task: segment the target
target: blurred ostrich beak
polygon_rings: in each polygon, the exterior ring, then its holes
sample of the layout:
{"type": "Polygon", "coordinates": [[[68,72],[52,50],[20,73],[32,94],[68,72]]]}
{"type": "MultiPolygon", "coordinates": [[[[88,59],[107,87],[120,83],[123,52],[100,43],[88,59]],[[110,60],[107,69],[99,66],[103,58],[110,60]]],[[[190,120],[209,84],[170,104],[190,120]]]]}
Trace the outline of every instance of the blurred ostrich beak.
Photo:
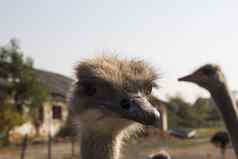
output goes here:
{"type": "Polygon", "coordinates": [[[191,74],[180,78],[178,78],[178,81],[193,82],[196,82],[197,77],[196,79],[196,74],[191,74]]]}
{"type": "Polygon", "coordinates": [[[194,79],[192,75],[189,75],[182,77],[177,80],[180,81],[192,82],[194,79]]]}

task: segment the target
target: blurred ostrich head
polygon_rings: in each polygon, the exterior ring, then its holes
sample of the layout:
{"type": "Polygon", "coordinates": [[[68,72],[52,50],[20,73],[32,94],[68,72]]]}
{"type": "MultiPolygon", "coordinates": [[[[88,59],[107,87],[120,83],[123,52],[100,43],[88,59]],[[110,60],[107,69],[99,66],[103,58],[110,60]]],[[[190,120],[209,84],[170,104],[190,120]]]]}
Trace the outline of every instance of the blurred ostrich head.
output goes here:
{"type": "Polygon", "coordinates": [[[212,91],[216,89],[220,86],[224,86],[225,84],[225,79],[224,75],[221,70],[221,69],[218,65],[212,64],[207,64],[201,67],[191,74],[178,79],[180,81],[184,81],[191,82],[195,83],[204,88],[210,91],[212,91]]]}
{"type": "Polygon", "coordinates": [[[160,152],[156,154],[152,154],[148,157],[145,159],[172,159],[171,155],[165,150],[161,150],[160,152]]]}

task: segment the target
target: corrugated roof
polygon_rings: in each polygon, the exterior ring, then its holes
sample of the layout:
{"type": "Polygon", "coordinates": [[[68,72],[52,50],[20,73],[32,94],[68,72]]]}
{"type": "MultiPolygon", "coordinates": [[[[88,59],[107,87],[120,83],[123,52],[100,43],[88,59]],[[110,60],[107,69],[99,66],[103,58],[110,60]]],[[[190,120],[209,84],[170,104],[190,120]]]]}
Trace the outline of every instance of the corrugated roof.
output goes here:
{"type": "Polygon", "coordinates": [[[65,97],[67,96],[68,91],[69,91],[72,84],[74,80],[70,78],[60,74],[46,71],[44,70],[36,70],[36,73],[39,79],[43,84],[44,85],[48,88],[49,92],[54,95],[59,95],[65,97]]]}

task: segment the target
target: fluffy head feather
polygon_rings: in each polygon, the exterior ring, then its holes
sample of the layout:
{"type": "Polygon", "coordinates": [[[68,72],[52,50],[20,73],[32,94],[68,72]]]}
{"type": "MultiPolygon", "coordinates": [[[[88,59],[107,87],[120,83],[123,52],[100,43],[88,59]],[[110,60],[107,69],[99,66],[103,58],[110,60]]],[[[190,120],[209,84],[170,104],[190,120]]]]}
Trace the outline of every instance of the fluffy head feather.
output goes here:
{"type": "Polygon", "coordinates": [[[153,86],[156,86],[155,81],[158,77],[158,76],[150,65],[149,65],[142,60],[138,60],[132,59],[133,60],[123,59],[119,59],[118,57],[114,56],[102,56],[94,58],[85,60],[80,62],[76,69],[77,75],[78,80],[81,81],[93,79],[106,81],[111,83],[115,86],[120,87],[131,90],[132,89],[138,88],[142,88],[147,84],[153,83],[153,86]]]}

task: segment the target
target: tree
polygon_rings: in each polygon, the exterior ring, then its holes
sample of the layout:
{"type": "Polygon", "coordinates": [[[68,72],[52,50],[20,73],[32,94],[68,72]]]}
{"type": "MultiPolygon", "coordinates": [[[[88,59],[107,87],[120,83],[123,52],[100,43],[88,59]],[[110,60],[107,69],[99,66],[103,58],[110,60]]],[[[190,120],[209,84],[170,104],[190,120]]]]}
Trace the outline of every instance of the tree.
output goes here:
{"type": "Polygon", "coordinates": [[[211,102],[210,104],[210,99],[206,98],[199,97],[194,103],[193,105],[194,117],[196,118],[197,122],[198,125],[201,126],[208,126],[209,122],[208,121],[209,117],[209,113],[212,109],[211,102]]]}
{"type": "Polygon", "coordinates": [[[210,111],[208,113],[208,120],[211,121],[216,121],[224,123],[223,122],[223,121],[218,109],[217,108],[215,105],[216,105],[214,101],[211,99],[210,98],[210,103],[211,107],[210,111]]]}
{"type": "Polygon", "coordinates": [[[20,50],[20,48],[16,40],[12,39],[9,44],[8,46],[2,47],[0,49],[0,79],[6,82],[4,82],[4,86],[1,87],[5,87],[3,91],[6,96],[12,97],[14,104],[20,112],[22,111],[23,107],[24,106],[33,107],[41,105],[44,100],[48,97],[47,89],[37,80],[37,76],[33,67],[33,60],[30,58],[25,58],[20,50]]]}
{"type": "Polygon", "coordinates": [[[17,111],[16,110],[12,103],[11,103],[6,100],[1,104],[0,109],[0,133],[4,134],[5,136],[5,140],[3,142],[4,144],[8,144],[8,133],[14,126],[22,124],[25,120],[25,118],[17,111]]]}
{"type": "MultiPolygon", "coordinates": [[[[168,112],[169,118],[173,119],[174,121],[171,122],[175,122],[177,123],[172,123],[172,125],[176,125],[176,127],[193,127],[194,125],[195,120],[194,116],[194,112],[192,110],[192,104],[189,103],[183,100],[183,98],[179,96],[174,96],[176,97],[170,97],[169,100],[169,107],[168,112]]],[[[171,124],[170,122],[169,124],[171,124]]]]}
{"type": "Polygon", "coordinates": [[[48,97],[48,92],[46,87],[42,85],[42,83],[37,79],[37,75],[33,66],[33,60],[30,58],[26,58],[20,50],[18,43],[15,39],[11,39],[8,45],[0,47],[0,101],[1,99],[0,106],[0,120],[0,131],[7,132],[16,125],[21,124],[24,120],[23,109],[27,107],[30,113],[30,117],[33,119],[33,123],[37,123],[34,121],[38,120],[37,111],[44,101],[46,101],[48,97]]]}
{"type": "Polygon", "coordinates": [[[221,119],[219,113],[215,107],[215,103],[209,98],[204,98],[200,97],[192,104],[187,102],[182,98],[179,96],[173,96],[175,97],[170,97],[168,102],[169,104],[167,108],[168,108],[168,120],[169,124],[173,127],[207,127],[215,124],[220,126],[221,124],[221,119]]]}

